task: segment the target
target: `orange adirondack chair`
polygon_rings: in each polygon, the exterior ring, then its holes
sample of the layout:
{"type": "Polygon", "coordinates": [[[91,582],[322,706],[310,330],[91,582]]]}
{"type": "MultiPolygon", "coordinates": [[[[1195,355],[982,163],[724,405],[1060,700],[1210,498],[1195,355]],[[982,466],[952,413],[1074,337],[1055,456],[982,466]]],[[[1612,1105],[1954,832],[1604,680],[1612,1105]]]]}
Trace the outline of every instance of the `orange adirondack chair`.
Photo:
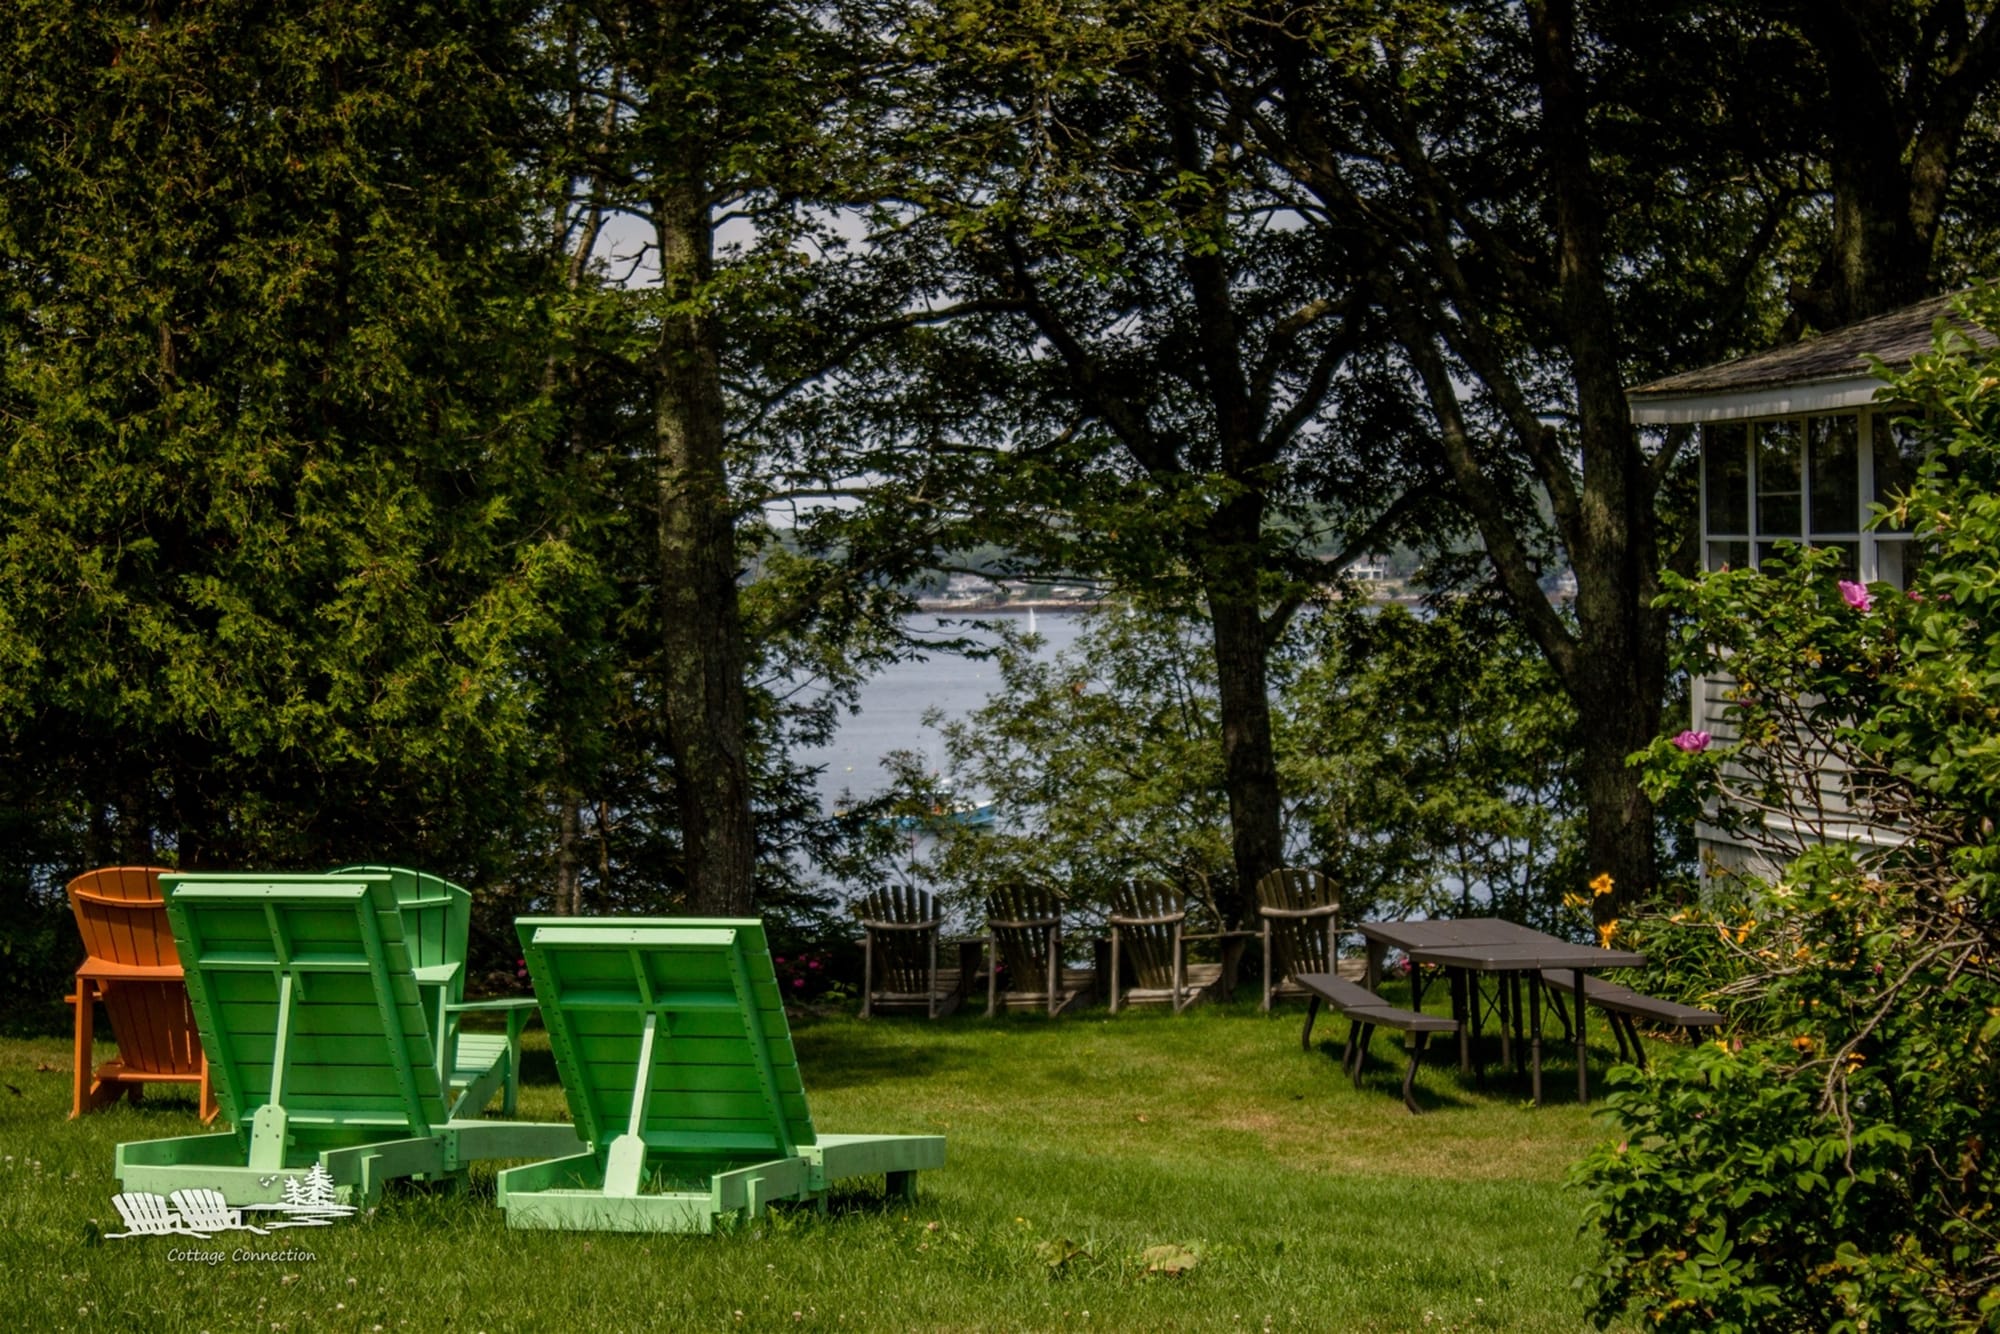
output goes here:
{"type": "Polygon", "coordinates": [[[76,971],[76,993],[68,999],[75,1008],[74,1096],[71,1118],[110,1103],[122,1092],[136,1102],[147,1082],[197,1083],[201,1119],[209,1123],[219,1113],[159,885],[160,868],[116,867],[89,871],[69,882],[67,890],[88,957],[76,971]],[[119,1057],[92,1069],[95,1008],[101,1003],[108,1012],[119,1050],[119,1057]]]}

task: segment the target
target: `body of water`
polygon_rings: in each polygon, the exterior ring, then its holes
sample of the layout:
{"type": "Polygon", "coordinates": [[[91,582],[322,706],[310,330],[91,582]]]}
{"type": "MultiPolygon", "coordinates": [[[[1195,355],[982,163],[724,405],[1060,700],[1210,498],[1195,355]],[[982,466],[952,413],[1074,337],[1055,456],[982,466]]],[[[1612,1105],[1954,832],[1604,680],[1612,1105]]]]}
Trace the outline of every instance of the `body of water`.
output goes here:
{"type": "MultiPolygon", "coordinates": [[[[844,792],[859,800],[885,790],[890,779],[880,760],[892,750],[911,750],[927,756],[928,768],[942,770],[944,761],[942,737],[922,722],[927,711],[938,709],[947,721],[964,717],[980,707],[1000,685],[999,665],[990,660],[969,659],[950,652],[937,652],[888,667],[860,689],[858,713],[843,718],[838,732],[829,746],[797,752],[800,762],[821,767],[819,790],[826,809],[837,808],[844,792]]],[[[993,643],[994,636],[968,629],[968,620],[1009,618],[1025,631],[1028,617],[1020,613],[926,614],[912,618],[908,626],[918,637],[942,640],[962,637],[993,643]]],[[[1040,611],[1035,614],[1035,631],[1043,640],[1038,655],[1049,659],[1075,642],[1086,618],[1080,613],[1040,611]]]]}

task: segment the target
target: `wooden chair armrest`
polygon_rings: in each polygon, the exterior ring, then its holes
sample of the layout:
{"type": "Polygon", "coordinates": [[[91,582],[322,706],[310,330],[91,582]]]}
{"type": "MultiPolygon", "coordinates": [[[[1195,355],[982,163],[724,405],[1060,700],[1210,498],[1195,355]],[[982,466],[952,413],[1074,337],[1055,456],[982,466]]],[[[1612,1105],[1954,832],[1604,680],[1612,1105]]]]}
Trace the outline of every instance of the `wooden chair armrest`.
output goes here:
{"type": "Polygon", "coordinates": [[[869,931],[918,931],[938,929],[942,923],[941,918],[916,923],[880,921],[862,919],[859,924],[869,931]]]}
{"type": "Polygon", "coordinates": [[[100,959],[87,959],[75,970],[74,977],[87,980],[116,981],[180,981],[184,979],[184,971],[180,964],[143,965],[119,963],[100,959]]]}
{"type": "Polygon", "coordinates": [[[1187,915],[1185,911],[1165,915],[1150,917],[1134,917],[1115,915],[1108,916],[1106,922],[1113,926],[1133,926],[1164,925],[1184,921],[1187,915]]]}
{"type": "Polygon", "coordinates": [[[1198,941],[1240,939],[1254,939],[1261,935],[1260,931],[1244,929],[1234,929],[1212,932],[1183,934],[1183,941],[1198,941]]]}
{"type": "Polygon", "coordinates": [[[1267,918],[1298,919],[1327,916],[1337,913],[1339,905],[1330,904],[1307,909],[1293,910],[1259,906],[1260,915],[1267,918]]]}
{"type": "Polygon", "coordinates": [[[445,1009],[450,1013],[485,1012],[501,1012],[536,1008],[540,1002],[534,996],[496,998],[483,1000],[448,1002],[445,1009]]]}
{"type": "Polygon", "coordinates": [[[1062,921],[1059,917],[1013,920],[989,919],[987,924],[989,928],[1025,929],[1030,928],[1043,928],[1059,926],[1062,921]]]}
{"type": "Polygon", "coordinates": [[[77,900],[99,905],[136,911],[158,911],[164,913],[165,908],[164,899],[132,899],[106,895],[82,888],[74,888],[69,891],[77,900]]]}

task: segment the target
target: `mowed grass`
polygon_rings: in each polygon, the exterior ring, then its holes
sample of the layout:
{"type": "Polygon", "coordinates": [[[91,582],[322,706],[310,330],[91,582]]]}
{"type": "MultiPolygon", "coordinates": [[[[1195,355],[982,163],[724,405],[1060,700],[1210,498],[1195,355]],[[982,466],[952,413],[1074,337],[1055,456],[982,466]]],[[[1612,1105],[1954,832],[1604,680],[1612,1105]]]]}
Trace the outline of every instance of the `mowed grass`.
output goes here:
{"type": "MultiPolygon", "coordinates": [[[[332,1227],[253,1237],[99,1239],[120,1228],[111,1203],[115,1143],[199,1131],[191,1101],[167,1091],[69,1123],[68,1044],[60,1040],[0,1041],[0,1318],[10,1328],[435,1330],[644,1329],[1580,1330],[1585,1324],[1572,1281],[1589,1258],[1567,1169],[1606,1129],[1574,1101],[1574,1065],[1551,1059],[1542,1109],[1510,1075],[1466,1080],[1443,1053],[1418,1078],[1425,1116],[1408,1116],[1396,1092],[1403,1057],[1397,1034],[1378,1034],[1370,1077],[1359,1092],[1340,1074],[1336,1024],[1322,1020],[1313,1053],[1300,1051],[1298,1008],[1265,1017],[1244,1003],[1189,1011],[945,1020],[819,1018],[794,1025],[813,1116],[822,1132],[940,1132],[949,1138],[947,1167],[922,1176],[915,1205],[883,1200],[879,1179],[837,1193],[827,1214],[796,1206],[712,1237],[508,1231],[486,1168],[463,1196],[398,1184],[375,1215],[332,1227]],[[1178,1277],[1147,1273],[1146,1251],[1178,1246],[1196,1262],[1178,1277]],[[223,1252],[221,1264],[179,1258],[187,1251],[223,1252]],[[258,1259],[289,1246],[311,1258],[258,1259]]],[[[545,1043],[529,1052],[521,1113],[534,1119],[568,1118],[545,1043]]]]}

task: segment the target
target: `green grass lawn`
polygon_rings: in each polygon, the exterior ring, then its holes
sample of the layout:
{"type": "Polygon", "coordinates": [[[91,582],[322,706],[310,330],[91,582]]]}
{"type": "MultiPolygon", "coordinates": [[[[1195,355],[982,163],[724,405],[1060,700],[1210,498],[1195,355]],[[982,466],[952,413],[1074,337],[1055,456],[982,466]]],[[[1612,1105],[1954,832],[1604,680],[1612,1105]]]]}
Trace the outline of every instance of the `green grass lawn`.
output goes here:
{"type": "MultiPolygon", "coordinates": [[[[461,1197],[399,1185],[375,1215],[332,1227],[272,1235],[111,1240],[114,1143],[198,1131],[192,1103],[169,1091],[69,1123],[66,1041],[0,1041],[0,1316],[6,1328],[618,1330],[652,1328],[1263,1330],[1583,1329],[1572,1281],[1589,1256],[1576,1227],[1581,1201],[1562,1184],[1569,1167],[1604,1129],[1574,1102],[1574,1065],[1549,1063],[1546,1107],[1527,1105],[1525,1083],[1494,1075],[1478,1086],[1441,1058],[1418,1077],[1424,1116],[1408,1116],[1396,1094],[1402,1061],[1398,1035],[1378,1034],[1370,1081],[1357,1093],[1340,1074],[1336,1046],[1301,1052],[1297,1007],[1267,1018],[1244,1003],[1173,1016],[1149,1010],[990,1021],[828,1018],[799,1022],[794,1031],[817,1127],[823,1131],[945,1133],[948,1166],[921,1178],[916,1204],[884,1203],[879,1184],[836,1195],[828,1215],[793,1207],[749,1228],[710,1237],[510,1232],[492,1202],[490,1169],[461,1197]],[[1153,1246],[1180,1246],[1197,1262],[1179,1277],[1147,1273],[1142,1255],[1153,1246]],[[186,1261],[172,1251],[273,1252],[290,1245],[309,1258],[186,1261]]],[[[524,1117],[567,1118],[545,1045],[527,1058],[524,1117]]],[[[1315,1038],[1335,1039],[1345,1026],[1322,1022],[1315,1038]]]]}

